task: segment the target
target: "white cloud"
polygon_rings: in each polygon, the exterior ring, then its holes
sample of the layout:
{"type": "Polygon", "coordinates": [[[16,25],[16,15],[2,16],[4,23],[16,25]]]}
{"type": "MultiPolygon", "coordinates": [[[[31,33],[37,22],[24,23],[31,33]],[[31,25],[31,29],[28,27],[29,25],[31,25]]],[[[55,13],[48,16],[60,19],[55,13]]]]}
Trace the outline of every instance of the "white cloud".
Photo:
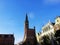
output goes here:
{"type": "Polygon", "coordinates": [[[30,12],[29,14],[28,12],[29,18],[33,19],[35,17],[34,14],[35,13],[30,12]]]}
{"type": "Polygon", "coordinates": [[[44,0],[44,3],[47,4],[56,4],[60,3],[60,0],[44,0]]]}

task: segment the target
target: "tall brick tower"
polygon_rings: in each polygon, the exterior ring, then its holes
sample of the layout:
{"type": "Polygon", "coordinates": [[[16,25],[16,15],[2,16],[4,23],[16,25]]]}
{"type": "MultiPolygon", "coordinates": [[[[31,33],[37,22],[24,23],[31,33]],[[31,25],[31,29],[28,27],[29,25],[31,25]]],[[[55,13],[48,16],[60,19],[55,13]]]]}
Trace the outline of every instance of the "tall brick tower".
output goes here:
{"type": "Polygon", "coordinates": [[[25,23],[24,34],[24,43],[22,44],[27,45],[36,45],[37,42],[36,37],[35,30],[35,26],[34,29],[30,29],[29,27],[29,23],[27,13],[26,15],[25,23]]]}
{"type": "Polygon", "coordinates": [[[24,42],[26,40],[27,36],[27,31],[29,28],[29,23],[27,13],[26,16],[24,27],[25,25],[24,30],[24,42]]]}

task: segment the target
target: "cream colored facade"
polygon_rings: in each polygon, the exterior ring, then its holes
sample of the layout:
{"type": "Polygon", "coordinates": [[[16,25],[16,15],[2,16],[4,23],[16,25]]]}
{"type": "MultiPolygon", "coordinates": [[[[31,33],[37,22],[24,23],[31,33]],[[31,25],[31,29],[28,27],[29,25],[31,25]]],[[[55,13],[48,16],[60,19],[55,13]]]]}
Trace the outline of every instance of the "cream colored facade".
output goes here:
{"type": "Polygon", "coordinates": [[[41,39],[40,35],[42,34],[38,33],[36,34],[37,40],[37,42],[40,43],[40,39],[41,39]]]}
{"type": "Polygon", "coordinates": [[[58,17],[57,17],[55,21],[55,25],[58,24],[60,24],[60,16],[58,17]]]}
{"type": "Polygon", "coordinates": [[[54,34],[54,29],[53,24],[49,21],[46,25],[42,27],[42,32],[38,34],[37,35],[37,40],[41,45],[41,41],[42,43],[43,41],[42,37],[46,35],[47,36],[48,35],[50,39],[52,34],[53,36],[54,34]]]}
{"type": "Polygon", "coordinates": [[[60,16],[56,18],[54,28],[56,30],[60,30],[60,16]]]}
{"type": "Polygon", "coordinates": [[[39,43],[43,42],[43,41],[42,37],[46,35],[50,36],[48,37],[51,38],[51,35],[54,35],[55,31],[60,30],[60,16],[59,16],[55,19],[55,23],[54,24],[49,21],[47,24],[42,27],[42,31],[41,34],[37,34],[37,40],[39,43]]]}
{"type": "Polygon", "coordinates": [[[45,35],[49,35],[48,36],[52,34],[54,34],[54,29],[53,24],[49,21],[46,25],[42,27],[42,34],[40,35],[41,37],[45,35]]]}

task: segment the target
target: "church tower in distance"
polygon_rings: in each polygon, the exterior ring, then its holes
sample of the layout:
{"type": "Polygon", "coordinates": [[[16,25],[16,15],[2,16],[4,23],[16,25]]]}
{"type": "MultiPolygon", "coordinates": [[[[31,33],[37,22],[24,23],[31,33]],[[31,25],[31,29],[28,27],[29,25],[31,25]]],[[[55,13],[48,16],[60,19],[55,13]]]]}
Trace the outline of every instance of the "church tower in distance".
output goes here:
{"type": "Polygon", "coordinates": [[[24,42],[26,40],[27,36],[27,31],[29,28],[29,23],[27,13],[26,16],[24,27],[25,25],[24,30],[24,42]]]}
{"type": "Polygon", "coordinates": [[[26,15],[25,23],[24,32],[24,38],[23,42],[24,40],[23,45],[36,45],[37,43],[37,41],[35,31],[35,27],[32,29],[29,28],[29,22],[27,14],[26,15]]]}

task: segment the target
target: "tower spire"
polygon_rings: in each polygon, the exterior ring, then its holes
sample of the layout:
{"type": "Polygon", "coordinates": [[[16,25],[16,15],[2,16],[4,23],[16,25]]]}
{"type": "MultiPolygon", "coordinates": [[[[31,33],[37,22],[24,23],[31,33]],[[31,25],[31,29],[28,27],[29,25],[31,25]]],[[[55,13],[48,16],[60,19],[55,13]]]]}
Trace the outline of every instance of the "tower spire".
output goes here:
{"type": "Polygon", "coordinates": [[[25,25],[25,29],[28,29],[29,27],[29,23],[27,13],[26,14],[25,25]]]}
{"type": "Polygon", "coordinates": [[[28,22],[28,17],[26,12],[26,17],[25,22],[28,22]]]}

